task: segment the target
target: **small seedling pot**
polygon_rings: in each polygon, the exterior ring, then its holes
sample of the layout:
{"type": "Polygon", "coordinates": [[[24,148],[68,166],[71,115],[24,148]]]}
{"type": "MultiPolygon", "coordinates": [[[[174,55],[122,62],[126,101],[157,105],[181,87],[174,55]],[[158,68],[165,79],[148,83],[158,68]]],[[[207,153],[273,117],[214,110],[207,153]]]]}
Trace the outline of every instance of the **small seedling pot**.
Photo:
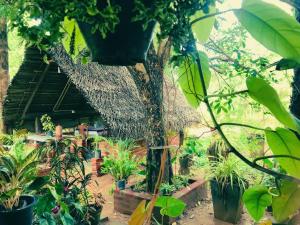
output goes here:
{"type": "Polygon", "coordinates": [[[211,180],[210,182],[211,188],[211,192],[212,196],[214,213],[214,217],[218,219],[226,222],[235,224],[240,220],[242,212],[242,200],[241,200],[243,193],[243,191],[241,187],[235,184],[234,183],[232,187],[229,183],[224,185],[223,189],[220,184],[215,180],[211,180]]]}
{"type": "Polygon", "coordinates": [[[116,181],[116,186],[117,190],[124,190],[126,185],[126,180],[122,179],[124,180],[120,180],[116,181]]]}
{"type": "Polygon", "coordinates": [[[25,195],[20,197],[20,202],[21,208],[17,208],[12,210],[13,211],[7,211],[3,210],[3,207],[0,208],[0,224],[3,225],[16,225],[20,224],[25,225],[32,225],[33,213],[33,209],[35,202],[35,198],[32,196],[25,195]]]}

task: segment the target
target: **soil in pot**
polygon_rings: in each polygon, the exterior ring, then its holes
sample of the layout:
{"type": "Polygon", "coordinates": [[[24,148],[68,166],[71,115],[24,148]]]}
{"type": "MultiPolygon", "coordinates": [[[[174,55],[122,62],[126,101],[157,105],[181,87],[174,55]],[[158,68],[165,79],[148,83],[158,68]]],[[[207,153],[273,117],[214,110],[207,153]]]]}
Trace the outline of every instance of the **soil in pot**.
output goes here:
{"type": "Polygon", "coordinates": [[[19,206],[20,207],[17,207],[11,211],[5,211],[3,207],[0,206],[0,224],[3,225],[16,225],[20,224],[20,220],[22,225],[30,225],[32,224],[33,214],[33,207],[35,203],[35,198],[32,196],[30,196],[25,195],[20,197],[19,206]]]}
{"type": "Polygon", "coordinates": [[[212,196],[214,213],[214,217],[223,221],[224,221],[235,224],[240,220],[242,211],[242,203],[241,199],[242,197],[243,191],[239,186],[235,184],[232,186],[229,184],[225,184],[223,188],[221,186],[216,180],[211,180],[210,182],[211,188],[211,192],[212,196]]]}
{"type": "MultiPolygon", "coordinates": [[[[119,14],[120,23],[116,27],[114,32],[107,33],[107,37],[104,39],[98,30],[92,34],[92,26],[86,23],[78,22],[79,27],[92,54],[92,61],[108,65],[132,65],[144,62],[152,39],[152,35],[155,25],[155,21],[150,21],[145,30],[143,27],[144,21],[133,22],[132,20],[135,16],[134,7],[134,0],[117,0],[114,2],[123,8],[119,14]]],[[[145,5],[151,5],[154,0],[144,0],[145,5]]],[[[98,7],[99,9],[103,8],[103,1],[98,1],[98,7]]]]}

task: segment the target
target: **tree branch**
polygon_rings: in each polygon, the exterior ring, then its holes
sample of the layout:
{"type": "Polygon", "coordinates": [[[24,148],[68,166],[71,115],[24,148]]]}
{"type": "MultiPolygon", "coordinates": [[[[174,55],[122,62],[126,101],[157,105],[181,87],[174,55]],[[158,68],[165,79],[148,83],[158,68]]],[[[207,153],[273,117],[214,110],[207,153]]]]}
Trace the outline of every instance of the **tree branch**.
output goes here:
{"type": "Polygon", "coordinates": [[[249,128],[257,130],[265,131],[265,129],[249,125],[245,124],[233,123],[220,123],[219,125],[220,127],[225,126],[237,126],[242,127],[249,128]]]}

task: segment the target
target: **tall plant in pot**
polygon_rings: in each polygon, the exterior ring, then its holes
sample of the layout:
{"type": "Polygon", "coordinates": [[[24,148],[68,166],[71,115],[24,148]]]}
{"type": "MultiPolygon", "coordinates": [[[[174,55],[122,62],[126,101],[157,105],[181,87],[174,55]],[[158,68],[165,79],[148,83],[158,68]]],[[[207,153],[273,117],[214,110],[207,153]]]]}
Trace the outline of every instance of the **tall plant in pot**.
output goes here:
{"type": "Polygon", "coordinates": [[[138,164],[137,160],[134,155],[130,152],[125,150],[119,150],[114,155],[112,154],[104,158],[104,159],[101,170],[104,173],[108,173],[112,175],[116,183],[117,189],[121,190],[125,189],[125,186],[127,181],[129,177],[130,176],[136,173],[138,168],[138,164]]]}
{"type": "Polygon", "coordinates": [[[36,179],[36,166],[38,165],[37,156],[37,150],[32,150],[26,149],[24,143],[20,142],[20,143],[15,144],[9,152],[1,152],[0,155],[0,224],[10,225],[14,225],[19,224],[21,220],[23,225],[31,225],[33,216],[33,207],[35,203],[35,197],[28,195],[26,195],[26,191],[30,184],[32,184],[36,179]]]}
{"type": "Polygon", "coordinates": [[[53,136],[53,133],[55,129],[55,126],[50,116],[46,114],[44,114],[43,116],[42,114],[41,120],[40,118],[42,125],[43,129],[46,133],[47,135],[52,136],[53,136]]]}
{"type": "Polygon", "coordinates": [[[210,181],[212,198],[213,202],[214,214],[215,218],[231,223],[236,224],[240,220],[242,211],[242,196],[247,185],[246,176],[246,171],[239,161],[232,157],[225,158],[221,156],[219,158],[220,160],[215,161],[211,161],[209,167],[210,171],[209,176],[210,181]]]}

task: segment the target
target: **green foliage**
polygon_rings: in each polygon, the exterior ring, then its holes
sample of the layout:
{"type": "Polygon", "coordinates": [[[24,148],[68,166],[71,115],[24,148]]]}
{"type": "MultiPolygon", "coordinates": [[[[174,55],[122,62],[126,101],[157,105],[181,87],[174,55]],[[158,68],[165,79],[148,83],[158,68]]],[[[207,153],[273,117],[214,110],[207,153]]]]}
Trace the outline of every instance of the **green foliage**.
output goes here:
{"type": "MultiPolygon", "coordinates": [[[[194,32],[197,39],[201,44],[205,43],[208,40],[213,28],[215,21],[216,20],[214,16],[204,19],[199,21],[195,23],[194,24],[192,27],[193,32],[194,32]]],[[[205,11],[200,11],[200,10],[195,13],[195,15],[191,16],[191,20],[203,17],[216,12],[217,11],[215,6],[210,6],[209,8],[209,12],[207,13],[203,12],[205,11]]]]}
{"type": "Polygon", "coordinates": [[[186,206],[186,204],[182,201],[178,199],[172,197],[166,196],[160,196],[159,198],[158,196],[156,203],[155,201],[155,206],[160,207],[161,209],[160,211],[161,215],[164,215],[175,218],[181,215],[183,212],[186,206]]]}
{"type": "Polygon", "coordinates": [[[200,155],[205,154],[201,151],[202,149],[202,145],[199,139],[195,137],[188,137],[184,142],[181,154],[180,155],[181,157],[186,155],[197,156],[202,156],[200,155]]]}
{"type": "Polygon", "coordinates": [[[107,0],[100,8],[96,1],[78,1],[80,0],[70,1],[66,0],[62,1],[52,1],[48,0],[34,1],[26,1],[26,3],[22,0],[16,0],[12,1],[8,0],[0,0],[0,11],[4,13],[11,22],[10,24],[11,28],[16,28],[20,36],[30,45],[36,45],[42,49],[46,50],[53,45],[61,41],[64,35],[63,24],[65,17],[86,23],[93,24],[93,32],[99,31],[104,38],[108,32],[114,31],[115,27],[119,22],[119,19],[117,15],[121,10],[119,6],[107,0]]]}
{"type": "Polygon", "coordinates": [[[159,189],[161,194],[164,195],[168,196],[173,194],[173,193],[186,187],[189,185],[189,181],[188,177],[180,175],[179,175],[172,177],[172,182],[171,184],[167,183],[163,183],[161,184],[159,189]]]}
{"type": "Polygon", "coordinates": [[[126,150],[120,150],[115,153],[117,154],[110,154],[109,156],[105,157],[102,165],[101,170],[104,173],[108,173],[112,175],[116,181],[121,180],[126,180],[128,179],[130,175],[132,175],[137,172],[138,164],[137,160],[134,155],[130,152],[126,150]]]}
{"type": "Polygon", "coordinates": [[[278,120],[283,124],[289,128],[294,130],[295,131],[300,131],[299,120],[297,119],[291,114],[287,111],[281,102],[279,97],[277,93],[274,88],[269,85],[266,81],[260,78],[253,77],[249,77],[246,82],[249,93],[250,96],[255,100],[269,109],[270,111],[276,118],[278,120]]]}
{"type": "MultiPolygon", "coordinates": [[[[274,155],[285,155],[293,157],[298,157],[300,160],[300,142],[297,136],[291,131],[287,129],[282,128],[278,128],[274,131],[270,130],[269,129],[265,130],[267,142],[271,149],[274,155]]],[[[295,177],[296,177],[300,178],[300,161],[295,159],[289,158],[279,158],[277,159],[283,169],[289,174],[295,177]]]]}
{"type": "Polygon", "coordinates": [[[229,155],[227,159],[220,155],[219,160],[211,161],[210,160],[209,172],[208,170],[207,178],[211,179],[215,179],[220,185],[222,189],[227,185],[239,185],[242,189],[246,189],[247,185],[247,181],[249,181],[250,176],[249,172],[245,166],[243,166],[239,160],[230,155],[229,155]]]}
{"type": "Polygon", "coordinates": [[[235,10],[235,14],[243,26],[248,30],[251,35],[263,45],[270,50],[275,52],[285,58],[289,59],[293,59],[300,62],[299,60],[300,52],[299,40],[300,34],[300,26],[296,19],[285,12],[279,8],[273,5],[260,0],[244,0],[241,9],[235,10]]]}
{"type": "MultiPolygon", "coordinates": [[[[190,104],[191,105],[196,108],[198,107],[203,97],[203,88],[200,81],[200,77],[198,68],[197,63],[191,58],[193,57],[186,57],[182,62],[178,69],[178,74],[179,76],[178,81],[183,92],[186,97],[186,98],[190,104]]],[[[204,76],[206,88],[208,88],[210,81],[211,77],[211,73],[209,69],[209,66],[208,59],[205,53],[199,51],[199,55],[201,59],[201,65],[204,76]]]]}
{"type": "Polygon", "coordinates": [[[85,41],[82,35],[78,25],[75,19],[70,20],[67,18],[65,18],[63,24],[64,29],[66,33],[62,41],[63,45],[68,53],[75,59],[83,49],[87,48],[85,41]]]}
{"type": "Polygon", "coordinates": [[[31,183],[36,179],[36,167],[38,163],[37,158],[37,150],[26,149],[25,144],[26,143],[20,142],[14,145],[13,145],[9,152],[0,152],[0,205],[4,207],[7,211],[20,207],[18,206],[20,196],[26,193],[26,190],[31,183]]]}
{"type": "Polygon", "coordinates": [[[55,127],[54,123],[52,121],[51,117],[49,115],[45,114],[43,116],[42,114],[41,120],[40,118],[43,128],[43,130],[47,132],[48,131],[54,131],[55,127]]]}
{"type": "Polygon", "coordinates": [[[273,199],[272,206],[273,210],[273,214],[277,222],[283,222],[295,214],[300,207],[300,200],[299,202],[300,196],[300,189],[299,185],[294,182],[284,181],[283,180],[280,189],[281,194],[278,196],[274,196],[273,199]]]}
{"type": "Polygon", "coordinates": [[[272,203],[272,197],[269,192],[267,188],[263,186],[254,186],[248,189],[247,189],[243,195],[243,201],[249,213],[255,220],[257,222],[263,217],[266,207],[271,205],[272,203]]]}

